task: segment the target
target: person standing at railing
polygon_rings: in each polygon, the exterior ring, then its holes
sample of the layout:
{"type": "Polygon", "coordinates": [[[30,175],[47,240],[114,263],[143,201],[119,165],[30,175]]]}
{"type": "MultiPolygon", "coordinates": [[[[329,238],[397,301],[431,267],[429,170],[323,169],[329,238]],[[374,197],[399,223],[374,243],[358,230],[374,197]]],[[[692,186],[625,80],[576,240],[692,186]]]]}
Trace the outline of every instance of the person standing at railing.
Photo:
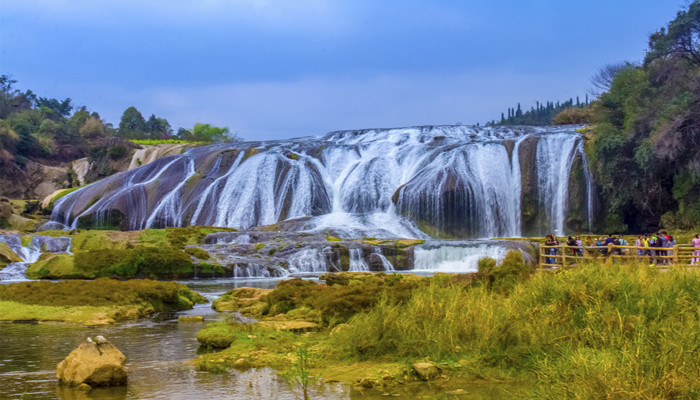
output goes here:
{"type": "Polygon", "coordinates": [[[669,257],[667,260],[668,260],[668,264],[672,264],[674,259],[674,257],[673,259],[674,253],[673,248],[675,247],[677,243],[673,235],[668,235],[668,240],[667,247],[672,250],[669,250],[667,253],[669,257]]]}
{"type": "Polygon", "coordinates": [[[646,234],[643,240],[643,246],[645,249],[643,253],[644,256],[649,256],[649,264],[653,264],[652,252],[651,247],[651,238],[649,234],[646,234]]]}
{"type": "Polygon", "coordinates": [[[575,240],[576,244],[576,246],[578,246],[577,252],[576,252],[579,257],[583,257],[583,243],[580,237],[580,236],[577,235],[575,240]]]}
{"type": "Polygon", "coordinates": [[[571,247],[571,254],[572,256],[576,256],[577,255],[577,251],[576,246],[578,246],[576,240],[571,236],[569,236],[566,245],[567,243],[567,246],[571,247]]]}
{"type": "Polygon", "coordinates": [[[696,248],[692,253],[694,257],[691,260],[691,265],[693,265],[696,263],[700,262],[700,252],[697,248],[700,248],[700,235],[696,234],[692,240],[692,244],[694,248],[696,248]]]}
{"type": "Polygon", "coordinates": [[[603,237],[598,237],[596,244],[597,247],[601,247],[598,251],[605,256],[607,253],[607,248],[601,248],[604,247],[605,247],[605,243],[603,237]]]}
{"type": "MultiPolygon", "coordinates": [[[[619,235],[618,238],[618,240],[621,246],[629,246],[629,243],[624,239],[623,235],[619,235]]],[[[628,253],[629,249],[622,249],[620,250],[621,254],[625,254],[628,253]]]]}
{"type": "MultiPolygon", "coordinates": [[[[664,232],[660,232],[658,236],[659,242],[659,247],[664,248],[668,248],[669,238],[665,231],[664,232]]],[[[659,250],[657,255],[661,256],[659,263],[662,264],[667,264],[668,259],[666,257],[668,254],[666,250],[659,250]]]]}
{"type": "MultiPolygon", "coordinates": [[[[547,235],[546,238],[545,242],[545,246],[554,246],[555,240],[554,240],[552,235],[547,235]]],[[[546,257],[545,261],[548,267],[554,266],[552,265],[555,264],[555,259],[551,257],[546,257]]],[[[552,254],[551,252],[552,248],[547,247],[546,249],[545,247],[545,254],[552,254]]]]}
{"type": "MultiPolygon", "coordinates": [[[[560,245],[555,234],[551,234],[552,239],[553,243],[553,246],[558,246],[560,245]]],[[[554,247],[550,249],[550,254],[553,255],[557,255],[558,251],[558,247],[554,247]]],[[[556,263],[556,258],[554,258],[554,262],[556,263]]]]}
{"type": "Polygon", "coordinates": [[[643,235],[639,235],[635,241],[635,245],[638,249],[637,250],[637,254],[638,256],[642,256],[642,252],[644,252],[640,249],[638,248],[644,247],[644,240],[643,235]]]}

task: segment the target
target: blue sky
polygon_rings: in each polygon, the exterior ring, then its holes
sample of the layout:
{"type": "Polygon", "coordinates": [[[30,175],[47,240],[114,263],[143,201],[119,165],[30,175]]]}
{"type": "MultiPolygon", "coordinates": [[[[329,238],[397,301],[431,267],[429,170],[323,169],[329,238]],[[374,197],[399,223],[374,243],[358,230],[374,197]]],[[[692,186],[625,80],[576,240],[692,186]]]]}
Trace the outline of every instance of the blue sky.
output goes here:
{"type": "Polygon", "coordinates": [[[588,92],[590,78],[599,66],[620,61],[641,61],[649,35],[665,24],[686,4],[683,0],[660,1],[598,0],[576,2],[548,0],[519,1],[315,0],[166,0],[160,1],[2,0],[0,19],[0,72],[18,80],[19,89],[31,89],[42,97],[70,98],[77,104],[99,112],[106,121],[118,125],[122,113],[128,106],[136,106],[147,118],[152,114],[167,118],[176,129],[202,122],[228,127],[244,139],[258,140],[323,134],[332,130],[460,123],[473,124],[499,118],[500,113],[519,102],[527,109],[537,100],[564,100],[588,92]]]}

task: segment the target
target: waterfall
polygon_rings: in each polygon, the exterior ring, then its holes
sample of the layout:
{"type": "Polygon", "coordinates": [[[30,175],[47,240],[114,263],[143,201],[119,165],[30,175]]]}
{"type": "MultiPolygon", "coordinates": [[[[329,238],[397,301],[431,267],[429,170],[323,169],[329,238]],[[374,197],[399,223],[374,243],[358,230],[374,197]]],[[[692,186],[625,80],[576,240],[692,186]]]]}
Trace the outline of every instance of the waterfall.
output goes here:
{"type": "Polygon", "coordinates": [[[381,248],[377,247],[373,248],[373,253],[380,259],[383,266],[384,271],[388,272],[396,270],[394,268],[394,267],[382,253],[381,248]]]}
{"type": "Polygon", "coordinates": [[[548,222],[541,227],[562,233],[567,229],[589,229],[593,221],[593,185],[580,134],[571,127],[499,127],[430,126],[422,127],[333,132],[323,136],[279,141],[220,144],[189,149],[181,155],[165,157],[138,168],[115,175],[70,193],[55,202],[51,226],[60,225],[68,229],[83,226],[118,226],[123,229],[138,229],[170,226],[207,225],[244,229],[309,216],[302,230],[315,234],[330,229],[347,237],[407,238],[450,237],[477,238],[521,235],[524,229],[522,200],[533,191],[540,213],[548,222]],[[574,161],[580,155],[584,170],[587,200],[585,212],[588,226],[567,227],[567,190],[574,161]],[[534,168],[525,172],[522,166],[533,164],[534,168]],[[523,187],[526,180],[535,184],[523,187]]]}
{"type": "MultiPolygon", "coordinates": [[[[564,223],[566,215],[569,178],[573,161],[577,154],[584,155],[581,138],[574,135],[558,133],[556,134],[542,136],[538,142],[537,153],[537,169],[539,202],[540,206],[545,212],[549,225],[549,233],[564,235],[564,223]]],[[[591,199],[592,193],[590,174],[586,171],[588,213],[588,225],[590,230],[591,220],[591,211],[592,206],[591,199]]],[[[582,156],[584,167],[588,166],[586,158],[582,156]]]]}
{"type": "Polygon", "coordinates": [[[348,249],[349,253],[349,263],[350,261],[349,271],[369,271],[369,266],[363,257],[363,248],[358,248],[356,249],[348,249]]]}
{"type": "Polygon", "coordinates": [[[23,260],[20,262],[14,262],[9,264],[4,268],[0,270],[0,281],[22,281],[26,280],[25,273],[28,266],[33,263],[37,262],[43,252],[62,253],[69,253],[71,246],[71,239],[68,237],[51,237],[34,235],[25,237],[29,237],[29,241],[23,240],[23,235],[13,234],[8,234],[4,235],[0,235],[0,242],[5,244],[16,254],[23,260]]]}
{"type": "Polygon", "coordinates": [[[417,246],[414,253],[414,270],[438,272],[463,273],[476,272],[478,269],[478,260],[485,257],[490,257],[498,261],[502,260],[506,256],[507,250],[505,247],[496,244],[482,243],[457,242],[455,243],[438,245],[436,244],[428,244],[417,246]]]}
{"type": "Polygon", "coordinates": [[[310,248],[304,248],[290,256],[288,260],[289,264],[289,270],[292,272],[297,272],[320,273],[327,272],[329,269],[327,265],[327,258],[324,249],[310,248]]]}

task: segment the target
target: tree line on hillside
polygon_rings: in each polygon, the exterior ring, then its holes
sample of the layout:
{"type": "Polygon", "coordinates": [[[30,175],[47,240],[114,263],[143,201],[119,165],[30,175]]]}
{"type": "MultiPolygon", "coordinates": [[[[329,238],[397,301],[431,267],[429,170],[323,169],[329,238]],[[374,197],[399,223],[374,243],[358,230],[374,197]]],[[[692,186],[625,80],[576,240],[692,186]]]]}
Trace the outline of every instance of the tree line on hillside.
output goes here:
{"type": "MultiPolygon", "coordinates": [[[[16,81],[5,75],[0,75],[0,172],[7,174],[19,173],[17,168],[24,169],[30,160],[45,164],[54,165],[88,156],[96,170],[91,173],[91,181],[114,173],[108,162],[128,157],[135,145],[128,140],[147,139],[173,139],[202,142],[218,142],[236,140],[227,129],[198,122],[192,129],[179,128],[175,133],[167,119],[152,114],[147,120],[134,106],[125,110],[117,128],[103,120],[99,114],[84,107],[76,107],[70,98],[60,99],[40,97],[30,90],[22,91],[15,87],[16,81]]],[[[69,177],[70,185],[77,184],[69,177]]]]}
{"type": "MultiPolygon", "coordinates": [[[[554,102],[548,101],[541,104],[538,100],[535,105],[528,110],[523,112],[519,102],[516,107],[508,108],[506,113],[501,113],[501,117],[499,121],[493,120],[486,123],[487,126],[522,125],[533,125],[537,126],[557,124],[553,119],[563,111],[571,108],[584,109],[590,104],[587,94],[582,102],[577,95],[575,102],[573,98],[563,102],[554,102]]],[[[583,123],[581,122],[568,122],[571,123],[583,123]]]]}

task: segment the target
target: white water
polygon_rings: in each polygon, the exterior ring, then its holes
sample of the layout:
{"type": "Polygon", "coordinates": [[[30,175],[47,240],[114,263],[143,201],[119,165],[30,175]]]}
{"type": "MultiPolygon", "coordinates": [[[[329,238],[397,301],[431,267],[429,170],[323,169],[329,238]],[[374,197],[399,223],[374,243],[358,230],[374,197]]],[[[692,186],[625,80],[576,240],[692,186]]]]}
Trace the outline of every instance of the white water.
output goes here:
{"type": "Polygon", "coordinates": [[[22,243],[22,236],[15,234],[10,234],[6,235],[0,235],[0,243],[4,243],[22,259],[22,262],[9,263],[6,267],[0,270],[0,281],[23,281],[27,280],[25,274],[27,267],[38,260],[44,250],[52,252],[65,253],[70,252],[71,242],[69,237],[58,237],[32,236],[30,241],[25,247],[22,243]]]}
{"type": "Polygon", "coordinates": [[[505,256],[508,250],[505,247],[494,244],[482,243],[476,244],[465,242],[457,242],[451,245],[449,244],[442,244],[438,246],[432,245],[420,245],[416,247],[414,254],[414,270],[419,271],[444,272],[453,273],[463,273],[476,272],[478,269],[478,260],[485,257],[490,257],[500,262],[505,256]]]}
{"type": "Polygon", "coordinates": [[[327,272],[329,269],[327,265],[327,258],[324,249],[310,248],[304,248],[290,256],[288,260],[290,272],[295,273],[303,272],[310,273],[320,273],[327,272]]]}
{"type": "Polygon", "coordinates": [[[350,248],[352,249],[348,249],[349,253],[349,263],[350,261],[349,271],[369,271],[369,266],[363,257],[363,248],[354,249],[350,248]]]}
{"type": "MultiPolygon", "coordinates": [[[[130,228],[194,225],[228,226],[240,229],[313,215],[304,230],[314,233],[333,228],[349,238],[363,237],[424,238],[442,231],[452,231],[463,237],[519,236],[522,232],[520,148],[525,139],[536,138],[536,178],[541,209],[548,218],[551,230],[564,233],[567,208],[567,187],[573,161],[579,155],[587,167],[581,136],[570,127],[552,128],[440,126],[380,130],[335,132],[321,137],[274,142],[219,145],[193,149],[179,156],[167,157],[133,170],[114,176],[65,196],[56,202],[51,220],[76,228],[79,219],[92,215],[93,223],[101,223],[113,210],[125,215],[130,228]],[[166,179],[171,187],[161,187],[166,179]]],[[[588,221],[592,222],[592,182],[586,170],[588,221]]]]}

